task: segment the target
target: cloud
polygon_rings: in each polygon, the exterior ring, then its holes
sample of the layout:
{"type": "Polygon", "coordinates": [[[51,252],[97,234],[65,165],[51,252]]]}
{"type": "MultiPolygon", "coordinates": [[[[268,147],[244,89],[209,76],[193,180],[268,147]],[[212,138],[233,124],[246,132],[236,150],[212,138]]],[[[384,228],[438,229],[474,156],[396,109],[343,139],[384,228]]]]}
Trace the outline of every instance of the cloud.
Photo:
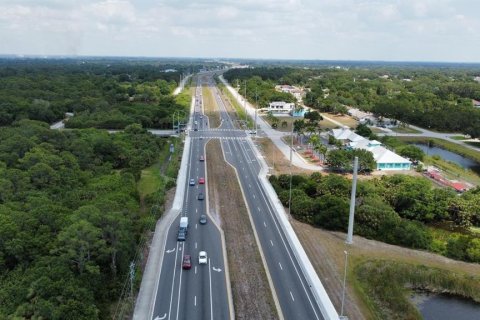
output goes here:
{"type": "Polygon", "coordinates": [[[0,4],[0,36],[3,53],[41,53],[59,54],[73,52],[80,54],[186,56],[215,56],[272,58],[426,60],[461,60],[478,61],[480,20],[476,14],[480,9],[480,2],[465,0],[239,0],[85,0],[81,2],[74,0],[3,0],[0,4]],[[451,48],[452,43],[462,49],[461,53],[451,48]]]}

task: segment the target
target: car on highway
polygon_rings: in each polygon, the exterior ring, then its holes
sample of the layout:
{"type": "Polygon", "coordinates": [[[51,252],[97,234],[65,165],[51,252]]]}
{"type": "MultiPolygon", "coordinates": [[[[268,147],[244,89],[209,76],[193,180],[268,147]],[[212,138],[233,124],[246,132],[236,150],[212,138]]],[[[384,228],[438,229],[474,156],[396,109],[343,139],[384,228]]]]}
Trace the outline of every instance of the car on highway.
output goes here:
{"type": "Polygon", "coordinates": [[[180,229],[178,232],[177,239],[177,241],[185,241],[186,239],[186,233],[184,229],[180,229]]]}
{"type": "Polygon", "coordinates": [[[189,182],[190,187],[191,186],[195,186],[195,181],[192,177],[189,182]]]}
{"type": "Polygon", "coordinates": [[[199,223],[203,225],[207,223],[207,216],[205,215],[201,215],[199,219],[199,223]]]}
{"type": "Polygon", "coordinates": [[[201,184],[205,184],[205,178],[201,177],[198,179],[198,183],[201,184]]]}
{"type": "Polygon", "coordinates": [[[198,196],[198,200],[204,200],[204,194],[203,193],[199,193],[198,196]]]}
{"type": "Polygon", "coordinates": [[[191,269],[192,264],[191,263],[191,256],[189,255],[184,255],[182,264],[182,268],[185,269],[191,269]]]}
{"type": "Polygon", "coordinates": [[[205,161],[205,159],[203,155],[200,155],[199,157],[199,161],[205,161]]]}
{"type": "Polygon", "coordinates": [[[205,264],[207,264],[207,253],[204,251],[200,251],[199,253],[198,260],[200,265],[205,264]]]}

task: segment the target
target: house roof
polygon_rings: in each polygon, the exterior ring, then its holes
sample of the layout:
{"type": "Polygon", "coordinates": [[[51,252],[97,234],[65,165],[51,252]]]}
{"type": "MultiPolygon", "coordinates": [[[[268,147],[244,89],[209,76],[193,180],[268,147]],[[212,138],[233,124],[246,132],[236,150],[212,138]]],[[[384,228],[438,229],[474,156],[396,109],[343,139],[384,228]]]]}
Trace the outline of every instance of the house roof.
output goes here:
{"type": "Polygon", "coordinates": [[[365,140],[365,138],[355,133],[348,129],[344,128],[339,128],[341,129],[332,129],[332,133],[335,139],[340,140],[348,140],[352,142],[356,142],[358,141],[365,140]]]}
{"type": "Polygon", "coordinates": [[[384,147],[380,146],[375,146],[377,147],[368,148],[367,150],[371,151],[376,162],[379,163],[404,163],[411,164],[411,161],[400,156],[384,147]]]}

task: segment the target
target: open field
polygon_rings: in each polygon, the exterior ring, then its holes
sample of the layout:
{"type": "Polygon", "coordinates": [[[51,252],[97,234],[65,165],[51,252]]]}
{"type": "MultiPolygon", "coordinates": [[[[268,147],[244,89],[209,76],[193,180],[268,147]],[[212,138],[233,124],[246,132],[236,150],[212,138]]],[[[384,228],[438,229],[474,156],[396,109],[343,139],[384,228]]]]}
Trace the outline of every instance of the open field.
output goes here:
{"type": "Polygon", "coordinates": [[[255,238],[253,229],[237,178],[235,170],[224,161],[222,150],[218,140],[212,140],[207,145],[207,163],[209,187],[208,193],[210,214],[215,217],[224,231],[225,237],[235,315],[236,319],[278,319],[278,317],[265,270],[255,238]]]}
{"type": "MultiPolygon", "coordinates": [[[[353,129],[357,127],[358,123],[359,122],[351,117],[352,116],[346,115],[338,115],[330,113],[325,113],[326,116],[340,123],[353,129]]],[[[335,127],[338,127],[338,125],[335,125],[335,127]]]]}
{"type": "Polygon", "coordinates": [[[203,86],[202,88],[202,92],[204,108],[205,115],[208,117],[210,123],[209,123],[211,128],[216,128],[221,125],[220,124],[220,116],[218,111],[218,107],[213,95],[212,91],[207,86],[203,86]]]}

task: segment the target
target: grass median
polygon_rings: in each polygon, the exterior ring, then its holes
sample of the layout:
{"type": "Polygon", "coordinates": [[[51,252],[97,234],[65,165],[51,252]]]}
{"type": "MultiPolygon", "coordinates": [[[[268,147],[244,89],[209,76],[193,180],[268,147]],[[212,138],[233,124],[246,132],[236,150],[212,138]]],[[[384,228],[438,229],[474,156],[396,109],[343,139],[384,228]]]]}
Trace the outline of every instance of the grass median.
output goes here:
{"type": "Polygon", "coordinates": [[[209,118],[210,126],[211,128],[215,128],[219,127],[221,123],[217,104],[210,88],[209,87],[204,85],[202,89],[203,102],[204,106],[205,115],[209,118]]]}

